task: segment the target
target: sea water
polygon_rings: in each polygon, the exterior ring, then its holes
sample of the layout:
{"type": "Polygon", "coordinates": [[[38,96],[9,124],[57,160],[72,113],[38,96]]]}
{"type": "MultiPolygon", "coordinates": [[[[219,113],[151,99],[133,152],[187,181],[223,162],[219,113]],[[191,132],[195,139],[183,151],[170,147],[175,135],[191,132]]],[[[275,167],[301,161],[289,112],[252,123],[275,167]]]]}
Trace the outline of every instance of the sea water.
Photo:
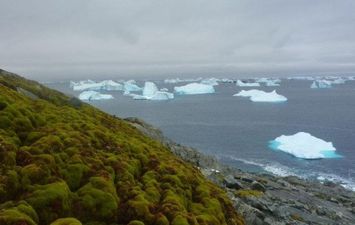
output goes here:
{"type": "MultiPolygon", "coordinates": [[[[281,176],[294,175],[306,178],[314,178],[335,180],[343,183],[346,187],[355,189],[355,81],[349,81],[345,84],[337,85],[328,89],[310,89],[311,81],[283,79],[280,87],[263,87],[257,88],[268,92],[276,89],[278,93],[288,98],[288,102],[280,103],[261,103],[251,102],[248,98],[232,97],[236,93],[249,88],[238,87],[234,84],[227,83],[216,86],[216,93],[211,94],[180,96],[176,94],[175,99],[167,101],[150,101],[134,100],[128,96],[123,96],[121,92],[108,92],[115,97],[111,100],[89,102],[93,105],[109,113],[122,117],[139,117],[161,129],[166,136],[182,144],[194,147],[207,154],[213,155],[229,165],[249,171],[256,172],[270,172],[281,176]],[[272,150],[269,145],[272,140],[281,135],[291,135],[301,131],[306,132],[327,141],[331,141],[341,157],[315,160],[306,160],[297,158],[281,151],[272,150]]],[[[78,96],[81,92],[75,92],[69,88],[69,82],[62,83],[46,84],[50,87],[57,89],[71,95],[78,96]]],[[[174,86],[181,85],[167,84],[161,81],[154,81],[159,88],[168,88],[171,92],[174,86]]],[[[137,82],[142,86],[143,82],[137,82]]]]}

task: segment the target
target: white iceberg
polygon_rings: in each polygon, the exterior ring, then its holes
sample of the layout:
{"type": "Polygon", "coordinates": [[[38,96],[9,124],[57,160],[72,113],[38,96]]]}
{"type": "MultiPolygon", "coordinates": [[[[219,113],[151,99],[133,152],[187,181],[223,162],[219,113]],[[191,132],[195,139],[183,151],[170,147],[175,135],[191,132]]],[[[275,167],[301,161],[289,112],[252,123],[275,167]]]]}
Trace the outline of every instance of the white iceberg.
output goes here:
{"type": "Polygon", "coordinates": [[[102,94],[98,92],[94,91],[84,91],[79,95],[79,99],[82,100],[88,101],[99,100],[113,99],[113,96],[109,94],[102,94]]]}
{"type": "Polygon", "coordinates": [[[216,78],[206,78],[208,79],[203,79],[200,83],[209,85],[216,86],[220,84],[218,83],[220,80],[216,78]]]}
{"type": "Polygon", "coordinates": [[[332,82],[331,82],[327,80],[316,80],[311,84],[311,88],[315,89],[316,88],[331,88],[332,86],[332,82]]]}
{"type": "Polygon", "coordinates": [[[75,82],[71,81],[70,83],[70,87],[72,87],[74,91],[86,91],[84,90],[90,91],[88,90],[94,91],[98,91],[102,90],[107,91],[113,91],[122,90],[123,88],[122,84],[115,82],[111,80],[106,80],[99,82],[95,82],[91,80],[86,80],[88,81],[83,81],[75,82]]]}
{"type": "Polygon", "coordinates": [[[237,81],[236,85],[242,87],[259,87],[260,85],[260,84],[256,82],[254,83],[248,82],[244,82],[240,80],[237,80],[237,81]]]}
{"type": "Polygon", "coordinates": [[[264,83],[266,87],[267,86],[280,86],[281,79],[280,81],[280,79],[270,78],[260,78],[256,79],[256,82],[259,83],[264,83]]]}
{"type": "Polygon", "coordinates": [[[123,90],[126,94],[132,92],[142,91],[142,88],[137,85],[135,80],[128,80],[123,83],[123,90]]]}
{"type": "Polygon", "coordinates": [[[190,78],[182,79],[178,78],[175,78],[171,79],[166,79],[165,78],[164,83],[168,83],[172,84],[184,82],[197,82],[203,79],[201,78],[190,78]]]}
{"type": "Polygon", "coordinates": [[[167,92],[169,91],[168,88],[161,88],[160,91],[167,92]]]}
{"type": "Polygon", "coordinates": [[[201,94],[214,93],[215,91],[214,87],[211,85],[204,84],[198,83],[192,83],[182,86],[174,87],[174,90],[177,94],[182,95],[186,95],[201,94]]]}
{"type": "Polygon", "coordinates": [[[145,82],[142,95],[144,96],[151,97],[158,91],[157,85],[156,87],[155,83],[151,82],[145,82]]]}
{"type": "Polygon", "coordinates": [[[233,96],[245,97],[249,97],[251,101],[256,102],[283,102],[287,101],[287,98],[285,96],[278,94],[277,94],[276,90],[274,90],[271,92],[266,92],[259,90],[254,89],[250,90],[243,90],[233,96]]]}
{"type": "Polygon", "coordinates": [[[296,157],[306,159],[311,159],[332,158],[337,158],[342,157],[336,153],[336,149],[331,142],[327,142],[323,140],[313,136],[311,134],[304,132],[299,132],[295,134],[287,136],[286,135],[282,135],[273,140],[269,142],[269,147],[275,150],[279,150],[293,155],[296,157]]]}
{"type": "Polygon", "coordinates": [[[145,84],[143,90],[142,95],[131,94],[132,98],[136,100],[166,100],[173,99],[175,94],[167,92],[163,91],[159,91],[155,83],[151,82],[145,82],[145,84]]]}

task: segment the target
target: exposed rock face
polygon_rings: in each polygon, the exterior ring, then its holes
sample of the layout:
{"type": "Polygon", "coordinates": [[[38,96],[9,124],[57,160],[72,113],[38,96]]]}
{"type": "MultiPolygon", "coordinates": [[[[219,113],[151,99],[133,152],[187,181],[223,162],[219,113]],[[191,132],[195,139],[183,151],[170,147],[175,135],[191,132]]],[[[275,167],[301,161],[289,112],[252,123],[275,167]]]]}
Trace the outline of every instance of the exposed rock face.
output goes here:
{"type": "Polygon", "coordinates": [[[324,182],[324,184],[314,181],[301,179],[293,176],[287,177],[279,177],[266,174],[258,174],[248,173],[219,164],[217,160],[210,156],[206,156],[194,149],[177,144],[163,136],[162,132],[141,120],[133,118],[126,119],[147,135],[167,145],[173,153],[185,160],[200,168],[203,174],[212,181],[225,189],[228,193],[229,197],[233,200],[235,209],[242,214],[247,224],[264,225],[283,225],[290,224],[294,225],[317,224],[322,225],[327,224],[336,225],[340,224],[351,225],[355,224],[355,193],[347,190],[338,184],[330,182],[324,182]]]}

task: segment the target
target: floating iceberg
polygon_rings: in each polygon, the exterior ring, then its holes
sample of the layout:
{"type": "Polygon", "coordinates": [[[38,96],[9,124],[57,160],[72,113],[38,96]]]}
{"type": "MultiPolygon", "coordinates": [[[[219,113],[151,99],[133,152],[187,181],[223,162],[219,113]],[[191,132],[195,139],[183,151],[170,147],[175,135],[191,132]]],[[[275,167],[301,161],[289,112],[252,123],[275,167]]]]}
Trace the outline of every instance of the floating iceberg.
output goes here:
{"type": "Polygon", "coordinates": [[[205,84],[215,86],[219,85],[219,83],[218,83],[220,80],[216,78],[207,78],[209,79],[204,79],[200,82],[203,84],[205,84]]]}
{"type": "Polygon", "coordinates": [[[113,96],[109,94],[102,94],[98,92],[94,91],[84,91],[79,95],[79,99],[82,100],[88,101],[99,100],[113,99],[113,96]]]}
{"type": "Polygon", "coordinates": [[[285,96],[277,94],[278,93],[274,90],[271,92],[266,92],[259,90],[251,89],[253,90],[246,90],[248,91],[243,90],[233,96],[245,97],[249,97],[251,101],[256,102],[282,102],[287,101],[287,98],[285,96]]]}
{"type": "Polygon", "coordinates": [[[168,88],[161,88],[160,91],[167,92],[169,91],[168,88]]]}
{"type": "Polygon", "coordinates": [[[311,134],[303,132],[299,132],[289,136],[283,135],[269,142],[269,147],[275,150],[279,150],[293,155],[296,157],[306,159],[311,159],[332,158],[337,158],[342,157],[336,153],[336,149],[331,142],[327,142],[323,140],[313,136],[311,134]]]}
{"type": "Polygon", "coordinates": [[[185,79],[176,78],[172,79],[166,79],[165,78],[164,83],[168,83],[172,84],[184,82],[197,82],[202,80],[202,78],[189,78],[185,79]]]}
{"type": "Polygon", "coordinates": [[[316,80],[311,84],[311,88],[331,88],[332,86],[332,82],[327,80],[316,80]]]}
{"type": "Polygon", "coordinates": [[[237,81],[236,85],[242,87],[259,87],[260,85],[260,84],[256,82],[254,83],[248,82],[244,82],[240,80],[237,80],[237,81]]]}
{"type": "Polygon", "coordinates": [[[99,82],[95,82],[91,80],[86,80],[88,81],[83,81],[75,82],[71,81],[70,84],[74,91],[86,91],[84,90],[91,91],[98,91],[102,90],[109,91],[113,91],[122,90],[123,88],[122,84],[115,82],[111,80],[106,80],[99,82]]]}
{"type": "Polygon", "coordinates": [[[132,98],[136,100],[166,100],[173,99],[175,94],[167,92],[163,91],[159,91],[155,83],[151,82],[145,82],[145,84],[143,90],[142,95],[131,94],[132,98]]]}
{"type": "Polygon", "coordinates": [[[267,86],[280,86],[281,79],[280,81],[280,79],[268,78],[260,78],[255,80],[257,81],[255,82],[260,83],[264,83],[266,87],[267,86]]]}
{"type": "Polygon", "coordinates": [[[174,86],[174,90],[177,94],[182,95],[186,95],[201,94],[214,93],[215,91],[214,87],[211,85],[204,84],[198,83],[191,83],[183,86],[175,87],[174,86]]]}
{"type": "Polygon", "coordinates": [[[123,86],[123,90],[126,94],[132,92],[142,91],[142,88],[137,85],[135,80],[131,80],[124,82],[123,86]]]}

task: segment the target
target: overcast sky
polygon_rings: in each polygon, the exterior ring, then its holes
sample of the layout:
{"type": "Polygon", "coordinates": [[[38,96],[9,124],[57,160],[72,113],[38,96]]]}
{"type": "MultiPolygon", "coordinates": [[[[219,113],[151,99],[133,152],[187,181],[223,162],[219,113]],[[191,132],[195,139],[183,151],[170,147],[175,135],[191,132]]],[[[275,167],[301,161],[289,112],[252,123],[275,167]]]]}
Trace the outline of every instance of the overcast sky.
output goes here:
{"type": "Polygon", "coordinates": [[[168,77],[183,76],[224,76],[229,77],[238,76],[275,74],[280,75],[332,73],[342,74],[355,72],[355,0],[190,0],[55,0],[0,0],[0,67],[36,79],[63,79],[70,78],[164,76],[168,77]]]}

